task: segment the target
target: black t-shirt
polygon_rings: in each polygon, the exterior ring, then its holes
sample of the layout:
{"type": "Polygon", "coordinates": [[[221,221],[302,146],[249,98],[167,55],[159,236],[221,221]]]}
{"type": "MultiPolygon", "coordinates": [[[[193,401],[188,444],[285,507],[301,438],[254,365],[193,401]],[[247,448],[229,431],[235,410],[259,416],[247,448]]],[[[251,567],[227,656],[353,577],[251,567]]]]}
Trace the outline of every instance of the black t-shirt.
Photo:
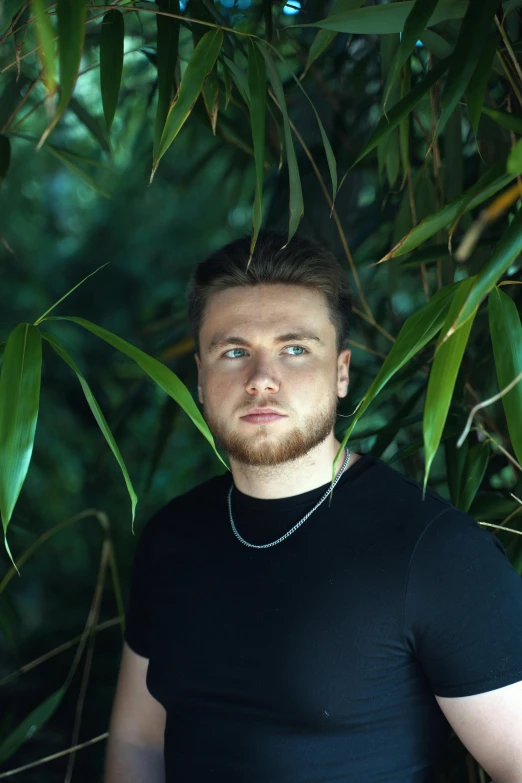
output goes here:
{"type": "MultiPolygon", "coordinates": [[[[150,519],[138,541],[127,616],[126,641],[136,653],[149,658],[147,689],[166,708],[165,763],[168,783],[431,783],[451,729],[433,696],[457,697],[489,691],[522,680],[522,580],[511,565],[499,540],[430,489],[423,502],[421,486],[367,453],[344,472],[332,495],[291,536],[271,548],[253,549],[240,542],[233,533],[228,516],[227,494],[233,480],[230,473],[212,478],[164,506],[150,519]]],[[[233,488],[232,515],[241,537],[254,544],[270,543],[288,531],[314,506],[330,485],[281,499],[256,499],[233,488]]]]}

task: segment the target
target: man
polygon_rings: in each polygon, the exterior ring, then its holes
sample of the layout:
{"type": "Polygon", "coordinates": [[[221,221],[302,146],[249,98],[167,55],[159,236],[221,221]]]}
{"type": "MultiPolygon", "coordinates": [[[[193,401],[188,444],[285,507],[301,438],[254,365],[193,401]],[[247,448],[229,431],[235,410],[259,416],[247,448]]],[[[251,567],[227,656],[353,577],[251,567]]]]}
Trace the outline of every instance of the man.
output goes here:
{"type": "Polygon", "coordinates": [[[496,783],[522,783],[522,583],[497,539],[439,495],[428,490],[423,501],[421,487],[373,456],[344,451],[334,467],[336,486],[329,496],[333,461],[341,443],[333,436],[338,399],[348,395],[351,292],[340,265],[328,251],[296,237],[284,248],[284,237],[264,231],[248,268],[249,238],[239,239],[199,265],[189,288],[189,315],[195,339],[199,397],[208,426],[230,461],[231,472],[214,477],[167,504],[150,519],[137,545],[123,655],[109,732],[105,783],[389,783],[433,783],[451,726],[496,783]]]}

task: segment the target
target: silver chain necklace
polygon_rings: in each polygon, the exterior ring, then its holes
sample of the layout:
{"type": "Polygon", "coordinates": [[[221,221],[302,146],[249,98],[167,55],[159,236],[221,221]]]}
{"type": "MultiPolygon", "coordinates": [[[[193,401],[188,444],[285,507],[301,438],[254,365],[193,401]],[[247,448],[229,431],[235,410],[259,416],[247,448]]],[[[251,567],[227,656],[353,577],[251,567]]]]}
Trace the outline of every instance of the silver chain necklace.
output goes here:
{"type": "Polygon", "coordinates": [[[241,543],[249,547],[260,549],[273,546],[281,542],[291,535],[300,525],[304,523],[326,498],[336,485],[344,471],[348,463],[350,456],[350,450],[347,448],[345,460],[338,473],[331,487],[324,493],[322,497],[314,507],[295,525],[286,533],[277,540],[267,544],[261,545],[257,545],[250,543],[243,539],[237,530],[233,520],[231,502],[231,497],[234,484],[230,487],[228,495],[228,504],[230,520],[233,532],[241,543]]]}

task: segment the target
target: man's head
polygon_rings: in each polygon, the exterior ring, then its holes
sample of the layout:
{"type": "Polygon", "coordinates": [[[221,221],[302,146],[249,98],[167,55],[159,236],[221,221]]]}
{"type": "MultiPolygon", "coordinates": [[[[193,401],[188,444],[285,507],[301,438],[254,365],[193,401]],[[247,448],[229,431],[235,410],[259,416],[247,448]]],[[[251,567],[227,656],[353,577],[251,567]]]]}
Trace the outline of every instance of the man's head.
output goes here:
{"type": "Polygon", "coordinates": [[[338,398],[347,395],[350,351],[347,347],[351,313],[352,296],[347,279],[339,263],[329,251],[301,238],[294,238],[284,249],[285,237],[272,232],[261,232],[248,269],[250,237],[244,237],[216,252],[197,267],[188,289],[189,318],[195,341],[200,400],[207,423],[218,443],[231,458],[248,465],[275,465],[299,458],[333,434],[338,398]],[[273,408],[283,417],[268,423],[257,423],[244,418],[253,408],[273,408]]]}

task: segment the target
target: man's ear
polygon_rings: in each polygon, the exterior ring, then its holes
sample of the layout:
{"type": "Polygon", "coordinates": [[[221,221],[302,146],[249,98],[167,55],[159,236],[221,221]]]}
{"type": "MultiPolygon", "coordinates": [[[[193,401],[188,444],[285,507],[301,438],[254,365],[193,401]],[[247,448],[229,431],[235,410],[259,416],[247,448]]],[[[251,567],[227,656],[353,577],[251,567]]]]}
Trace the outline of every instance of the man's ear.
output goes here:
{"type": "Polygon", "coordinates": [[[351,349],[345,349],[338,355],[337,366],[338,372],[337,395],[339,397],[346,397],[348,392],[349,378],[349,366],[351,355],[351,349]]]}

